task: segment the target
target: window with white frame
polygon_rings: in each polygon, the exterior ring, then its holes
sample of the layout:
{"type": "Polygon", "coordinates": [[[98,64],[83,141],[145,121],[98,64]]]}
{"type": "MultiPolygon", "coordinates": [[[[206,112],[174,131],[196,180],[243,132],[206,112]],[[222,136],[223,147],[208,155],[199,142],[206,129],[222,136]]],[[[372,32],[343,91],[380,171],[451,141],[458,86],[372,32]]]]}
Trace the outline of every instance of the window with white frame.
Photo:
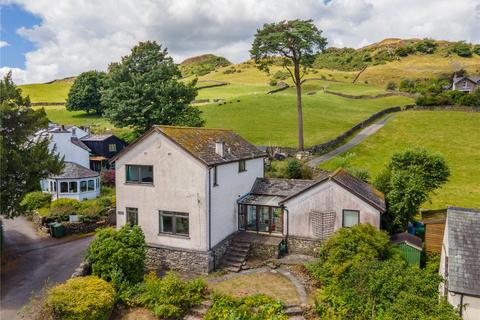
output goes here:
{"type": "Polygon", "coordinates": [[[85,181],[80,181],[80,192],[87,192],[87,181],[83,180],[85,181]]]}
{"type": "Polygon", "coordinates": [[[117,147],[116,144],[113,143],[108,145],[109,152],[115,152],[117,151],[117,147]]]}
{"type": "Polygon", "coordinates": [[[351,227],[359,224],[359,211],[357,210],[349,210],[345,209],[344,211],[343,209],[343,219],[342,226],[345,227],[351,227]]]}
{"type": "Polygon", "coordinates": [[[95,182],[92,178],[92,180],[88,180],[88,191],[94,191],[95,189],[95,182]]]}
{"type": "Polygon", "coordinates": [[[169,234],[183,236],[189,237],[189,214],[187,213],[167,211],[159,210],[159,232],[162,234],[169,234]]]}

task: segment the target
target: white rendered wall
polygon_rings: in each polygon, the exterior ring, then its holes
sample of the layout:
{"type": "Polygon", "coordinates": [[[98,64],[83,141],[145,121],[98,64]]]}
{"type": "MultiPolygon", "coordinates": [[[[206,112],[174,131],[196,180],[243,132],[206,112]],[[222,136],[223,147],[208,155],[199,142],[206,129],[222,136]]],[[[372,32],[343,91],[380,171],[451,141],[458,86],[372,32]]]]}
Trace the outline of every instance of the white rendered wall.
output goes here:
{"type": "Polygon", "coordinates": [[[207,180],[207,167],[163,135],[154,132],[121,156],[116,162],[116,190],[117,212],[117,229],[126,223],[126,207],[138,208],[138,223],[144,232],[147,243],[180,248],[198,250],[207,250],[207,233],[206,218],[207,200],[206,196],[207,180]],[[189,237],[161,234],[159,228],[159,210],[182,212],[189,213],[189,237]],[[154,185],[132,184],[126,183],[126,164],[141,165],[153,165],[154,185]]]}
{"type": "MultiPolygon", "coordinates": [[[[379,229],[380,227],[380,211],[332,181],[327,181],[320,184],[298,196],[286,202],[285,205],[289,212],[289,235],[307,238],[316,238],[311,227],[310,218],[310,212],[314,211],[325,212],[335,212],[335,217],[334,232],[342,227],[343,210],[360,210],[359,217],[360,223],[367,223],[379,229]]],[[[286,224],[287,218],[285,214],[284,219],[286,224]]]]}
{"type": "Polygon", "coordinates": [[[90,167],[89,162],[89,152],[86,150],[72,143],[71,140],[72,134],[69,132],[63,132],[61,133],[52,133],[51,141],[49,146],[50,146],[51,151],[55,145],[56,147],[56,152],[61,156],[65,156],[64,161],[73,162],[88,168],[90,167]]]}
{"type": "Polygon", "coordinates": [[[238,198],[248,193],[251,189],[257,177],[263,177],[264,171],[264,162],[262,157],[256,159],[246,160],[246,171],[239,172],[239,163],[235,162],[217,166],[217,178],[218,186],[213,186],[213,167],[211,170],[211,237],[211,246],[213,246],[234,232],[238,231],[238,217],[237,213],[238,209],[237,202],[238,198]]]}

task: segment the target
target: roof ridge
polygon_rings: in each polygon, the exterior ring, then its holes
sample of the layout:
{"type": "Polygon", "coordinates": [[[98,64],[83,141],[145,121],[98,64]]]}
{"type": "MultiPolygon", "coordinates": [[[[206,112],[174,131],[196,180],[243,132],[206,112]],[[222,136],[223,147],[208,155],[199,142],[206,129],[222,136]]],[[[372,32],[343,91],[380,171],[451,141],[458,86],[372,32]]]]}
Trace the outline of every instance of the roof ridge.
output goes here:
{"type": "MultiPolygon", "coordinates": [[[[165,128],[184,129],[194,129],[207,130],[224,131],[231,132],[235,132],[231,129],[219,128],[215,128],[197,127],[183,126],[165,125],[154,125],[155,128],[165,128]]],[[[235,134],[237,134],[236,132],[235,134]]]]}

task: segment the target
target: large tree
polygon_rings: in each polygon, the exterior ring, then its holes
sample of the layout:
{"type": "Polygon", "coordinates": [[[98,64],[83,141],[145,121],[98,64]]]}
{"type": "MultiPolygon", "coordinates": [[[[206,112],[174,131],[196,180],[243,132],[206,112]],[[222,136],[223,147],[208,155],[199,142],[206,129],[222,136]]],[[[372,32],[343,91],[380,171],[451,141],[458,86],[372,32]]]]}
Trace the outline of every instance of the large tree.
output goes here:
{"type": "Polygon", "coordinates": [[[63,169],[63,160],[58,158],[54,150],[49,150],[49,140],[34,141],[31,136],[37,131],[47,127],[48,121],[44,109],[34,110],[30,107],[30,99],[22,97],[20,89],[13,84],[11,71],[0,82],[0,117],[1,121],[0,134],[0,210],[2,215],[10,218],[19,214],[20,201],[26,193],[38,189],[40,179],[45,178],[51,174],[59,174],[63,169]]]}
{"type": "Polygon", "coordinates": [[[110,64],[107,80],[107,88],[102,95],[102,102],[106,108],[105,114],[115,126],[120,127],[130,126],[138,133],[143,133],[152,126],[160,124],[171,125],[202,126],[204,121],[200,118],[200,110],[190,105],[197,93],[194,82],[188,83],[180,82],[181,74],[171,57],[167,56],[167,51],[155,42],[148,41],[140,43],[132,49],[130,54],[122,58],[121,62],[110,64]]]}
{"type": "Polygon", "coordinates": [[[106,76],[105,72],[93,71],[87,71],[89,72],[84,72],[77,76],[68,94],[66,102],[66,109],[70,111],[78,110],[82,110],[88,113],[91,111],[98,115],[103,114],[103,107],[101,101],[101,92],[103,89],[106,76]]]}
{"type": "Polygon", "coordinates": [[[376,179],[376,187],[385,194],[388,209],[387,216],[389,221],[387,221],[387,228],[391,231],[401,231],[406,229],[408,224],[418,212],[422,204],[428,200],[431,193],[447,182],[450,172],[444,158],[438,154],[431,154],[423,149],[414,149],[399,153],[394,154],[389,164],[376,179]]]}
{"type": "Polygon", "coordinates": [[[257,30],[250,54],[255,61],[259,69],[265,71],[269,72],[269,66],[280,61],[281,65],[287,69],[296,88],[298,121],[298,146],[299,150],[304,150],[303,125],[303,119],[301,89],[302,80],[306,69],[312,65],[315,59],[316,55],[325,49],[327,42],[326,38],[322,37],[322,31],[317,28],[311,20],[297,20],[283,21],[275,23],[264,24],[263,28],[257,30]]]}

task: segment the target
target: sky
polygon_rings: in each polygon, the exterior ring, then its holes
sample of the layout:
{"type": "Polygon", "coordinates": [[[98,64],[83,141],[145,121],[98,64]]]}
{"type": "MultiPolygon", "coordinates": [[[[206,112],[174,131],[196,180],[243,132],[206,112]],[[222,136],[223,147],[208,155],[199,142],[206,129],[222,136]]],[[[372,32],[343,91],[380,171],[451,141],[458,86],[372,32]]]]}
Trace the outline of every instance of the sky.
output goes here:
{"type": "Polygon", "coordinates": [[[223,56],[236,64],[249,58],[249,50],[256,30],[266,23],[280,21],[284,19],[312,19],[328,40],[330,46],[356,48],[388,38],[429,38],[480,43],[480,0],[274,0],[44,0],[0,0],[0,75],[12,70],[16,84],[45,82],[74,75],[90,70],[107,70],[108,64],[128,54],[131,48],[140,41],[155,40],[167,49],[176,62],[199,54],[212,53],[223,56]]]}

